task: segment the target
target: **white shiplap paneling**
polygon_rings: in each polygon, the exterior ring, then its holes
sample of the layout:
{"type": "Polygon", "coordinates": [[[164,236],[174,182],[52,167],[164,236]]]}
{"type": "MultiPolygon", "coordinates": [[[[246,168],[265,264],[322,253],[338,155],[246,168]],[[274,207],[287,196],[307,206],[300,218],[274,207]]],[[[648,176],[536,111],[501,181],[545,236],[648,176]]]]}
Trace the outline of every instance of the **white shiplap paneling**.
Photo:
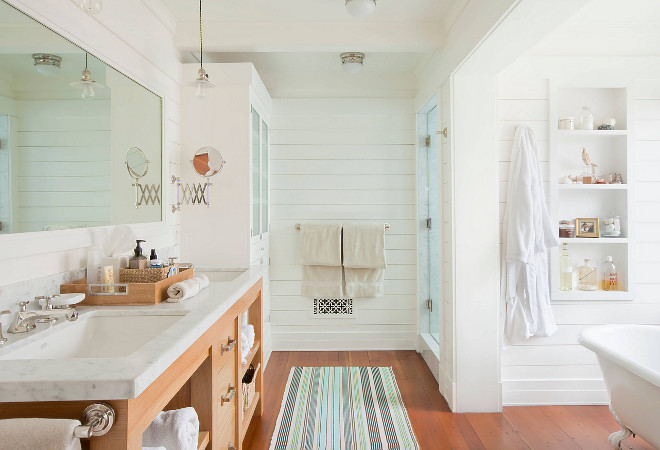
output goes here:
{"type": "MultiPolygon", "coordinates": [[[[650,169],[641,171],[644,182],[636,182],[637,241],[636,256],[638,271],[637,298],[632,302],[553,302],[553,312],[559,329],[552,337],[531,339],[502,352],[502,399],[504,405],[527,404],[589,404],[608,403],[608,396],[594,354],[577,344],[576,338],[582,330],[590,326],[609,323],[635,323],[660,324],[660,282],[656,276],[660,263],[660,247],[653,243],[660,234],[660,214],[656,213],[660,196],[660,172],[650,166],[660,158],[660,136],[657,132],[657,118],[660,114],[660,81],[645,80],[632,86],[636,129],[642,133],[636,134],[637,166],[650,169]]],[[[529,124],[536,134],[544,181],[548,176],[545,166],[548,160],[548,133],[549,127],[548,118],[548,80],[540,77],[523,77],[507,72],[499,77],[498,117],[499,121],[500,200],[502,215],[506,204],[507,171],[503,169],[509,161],[512,144],[512,131],[517,124],[529,124]]]]}
{"type": "Polygon", "coordinates": [[[271,133],[271,321],[274,350],[415,349],[417,331],[416,274],[415,116],[411,100],[395,99],[293,99],[274,99],[271,133]],[[346,222],[350,221],[389,222],[393,228],[387,233],[388,268],[385,273],[385,296],[377,299],[354,299],[355,319],[310,319],[312,299],[300,296],[301,270],[299,264],[299,234],[294,227],[297,222],[346,222]]]}

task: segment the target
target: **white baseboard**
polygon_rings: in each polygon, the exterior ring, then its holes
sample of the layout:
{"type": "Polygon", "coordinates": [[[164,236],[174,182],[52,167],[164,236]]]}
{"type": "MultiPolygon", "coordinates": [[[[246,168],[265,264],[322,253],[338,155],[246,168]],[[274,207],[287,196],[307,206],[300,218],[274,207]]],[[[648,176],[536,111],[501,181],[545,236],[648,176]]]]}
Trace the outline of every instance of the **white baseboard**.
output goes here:
{"type": "Polygon", "coordinates": [[[345,351],[409,350],[416,350],[417,343],[415,336],[408,333],[401,333],[397,336],[396,334],[386,338],[380,335],[376,338],[370,333],[351,332],[349,336],[345,336],[341,333],[293,333],[289,332],[279,335],[274,329],[272,335],[272,351],[345,351]]]}
{"type": "Polygon", "coordinates": [[[439,360],[439,345],[427,334],[419,334],[417,341],[417,352],[421,354],[424,360],[438,383],[440,388],[442,388],[444,384],[444,380],[440,376],[445,374],[439,360]]]}
{"type": "Polygon", "coordinates": [[[564,390],[542,391],[510,391],[502,393],[502,400],[503,406],[557,405],[609,405],[609,395],[606,390],[590,391],[578,391],[564,390]]]}

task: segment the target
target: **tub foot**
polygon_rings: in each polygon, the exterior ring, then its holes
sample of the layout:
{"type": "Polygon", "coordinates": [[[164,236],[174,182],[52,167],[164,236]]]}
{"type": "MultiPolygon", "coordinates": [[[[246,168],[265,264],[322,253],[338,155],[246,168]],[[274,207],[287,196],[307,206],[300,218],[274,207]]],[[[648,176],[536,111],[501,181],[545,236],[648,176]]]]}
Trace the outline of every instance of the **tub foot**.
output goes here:
{"type": "Polygon", "coordinates": [[[620,449],[621,447],[621,441],[629,437],[633,434],[630,429],[629,429],[622,424],[618,416],[610,404],[609,409],[616,422],[621,426],[621,430],[613,433],[609,436],[609,440],[613,448],[620,449]]]}

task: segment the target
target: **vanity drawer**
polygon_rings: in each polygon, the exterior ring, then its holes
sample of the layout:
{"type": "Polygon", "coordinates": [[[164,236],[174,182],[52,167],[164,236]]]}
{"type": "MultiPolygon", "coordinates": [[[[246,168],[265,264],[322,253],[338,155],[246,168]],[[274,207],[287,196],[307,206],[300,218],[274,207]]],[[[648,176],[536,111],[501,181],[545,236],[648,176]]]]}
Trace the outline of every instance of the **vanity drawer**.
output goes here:
{"type": "Polygon", "coordinates": [[[239,396],[237,390],[237,384],[235,381],[235,365],[233,359],[229,359],[224,365],[217,374],[218,384],[218,391],[220,396],[217,400],[218,404],[218,423],[223,424],[234,410],[239,396]]]}
{"type": "Polygon", "coordinates": [[[223,366],[227,361],[232,360],[235,353],[237,342],[234,330],[234,319],[220,332],[220,338],[217,345],[217,349],[219,361],[219,366],[223,366]]]}
{"type": "Polygon", "coordinates": [[[231,415],[225,423],[220,426],[220,432],[217,439],[218,448],[221,450],[234,450],[238,448],[235,436],[235,414],[233,409],[231,415]]]}

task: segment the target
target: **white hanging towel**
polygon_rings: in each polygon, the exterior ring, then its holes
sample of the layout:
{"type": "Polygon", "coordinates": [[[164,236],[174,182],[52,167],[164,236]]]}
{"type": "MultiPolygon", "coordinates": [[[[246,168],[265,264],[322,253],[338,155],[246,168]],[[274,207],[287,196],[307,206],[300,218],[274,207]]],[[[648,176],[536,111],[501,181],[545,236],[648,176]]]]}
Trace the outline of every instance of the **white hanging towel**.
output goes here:
{"type": "Polygon", "coordinates": [[[537,155],[535,138],[531,128],[519,125],[516,130],[512,152],[507,195],[507,203],[502,227],[503,231],[502,263],[501,274],[501,295],[503,303],[501,310],[501,320],[504,346],[511,345],[533,336],[549,336],[557,330],[552,311],[550,301],[548,270],[548,250],[560,244],[547,212],[537,155]]]}
{"type": "Polygon", "coordinates": [[[365,298],[380,297],[384,295],[383,279],[386,266],[384,224],[372,223],[352,223],[344,225],[343,238],[343,260],[345,283],[345,296],[352,298],[365,298]]]}
{"type": "Polygon", "coordinates": [[[10,419],[0,420],[0,449],[13,450],[51,449],[70,450],[80,450],[81,446],[80,439],[73,437],[75,427],[81,425],[79,420],[60,419],[22,418],[19,419],[10,419]]]}
{"type": "Polygon", "coordinates": [[[301,224],[300,228],[301,238],[300,261],[302,268],[301,296],[316,298],[342,298],[343,292],[341,258],[341,238],[342,228],[341,224],[301,224]]]}

